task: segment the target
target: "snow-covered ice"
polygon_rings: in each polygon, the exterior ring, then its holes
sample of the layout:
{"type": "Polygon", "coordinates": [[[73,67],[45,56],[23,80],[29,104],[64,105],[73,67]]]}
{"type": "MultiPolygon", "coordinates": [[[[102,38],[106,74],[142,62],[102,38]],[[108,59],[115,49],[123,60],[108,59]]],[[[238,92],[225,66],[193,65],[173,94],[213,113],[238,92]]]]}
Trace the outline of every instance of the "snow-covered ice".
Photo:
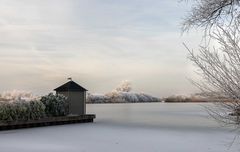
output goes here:
{"type": "Polygon", "coordinates": [[[229,149],[229,146],[236,134],[235,132],[231,132],[231,128],[221,128],[214,120],[210,119],[201,104],[191,103],[136,103],[134,104],[93,104],[87,105],[88,113],[96,113],[97,117],[94,123],[66,125],[36,128],[5,131],[0,131],[0,152],[234,152],[240,150],[239,143],[237,140],[229,149]]]}

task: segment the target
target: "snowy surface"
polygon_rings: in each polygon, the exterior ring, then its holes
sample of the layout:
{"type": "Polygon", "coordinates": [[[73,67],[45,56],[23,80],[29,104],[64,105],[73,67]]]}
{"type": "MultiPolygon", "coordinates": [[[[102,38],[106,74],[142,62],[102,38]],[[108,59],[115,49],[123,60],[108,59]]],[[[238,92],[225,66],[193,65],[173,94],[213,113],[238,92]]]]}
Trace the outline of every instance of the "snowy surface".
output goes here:
{"type": "Polygon", "coordinates": [[[237,141],[229,148],[231,142],[235,136],[236,132],[230,132],[231,128],[222,128],[213,120],[209,119],[207,114],[204,109],[200,104],[184,103],[141,103],[136,104],[107,104],[87,105],[88,113],[97,113],[97,118],[94,123],[82,124],[77,124],[58,126],[45,127],[28,129],[24,129],[0,132],[0,151],[3,152],[235,152],[240,150],[239,144],[237,141]]]}

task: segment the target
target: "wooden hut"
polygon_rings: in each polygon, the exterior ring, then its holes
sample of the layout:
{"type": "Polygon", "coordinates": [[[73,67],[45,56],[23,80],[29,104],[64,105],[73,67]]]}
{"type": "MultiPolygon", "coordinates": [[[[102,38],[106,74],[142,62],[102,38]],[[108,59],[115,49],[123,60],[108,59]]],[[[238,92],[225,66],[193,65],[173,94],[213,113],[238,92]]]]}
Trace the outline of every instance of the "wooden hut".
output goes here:
{"type": "Polygon", "coordinates": [[[55,90],[57,94],[61,94],[67,97],[67,99],[69,102],[69,108],[70,114],[77,115],[82,115],[86,114],[86,93],[87,89],[84,88],[75,82],[71,80],[66,83],[62,85],[55,89],[53,90],[55,90]]]}

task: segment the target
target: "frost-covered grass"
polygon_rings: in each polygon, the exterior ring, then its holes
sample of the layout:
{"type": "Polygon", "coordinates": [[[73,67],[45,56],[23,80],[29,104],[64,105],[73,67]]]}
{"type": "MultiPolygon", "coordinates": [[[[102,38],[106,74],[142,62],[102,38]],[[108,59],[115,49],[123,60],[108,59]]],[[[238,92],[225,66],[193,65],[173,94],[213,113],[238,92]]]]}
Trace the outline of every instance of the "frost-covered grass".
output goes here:
{"type": "Polygon", "coordinates": [[[69,125],[45,127],[28,129],[24,129],[0,132],[0,151],[7,152],[73,152],[158,152],[235,152],[240,150],[238,141],[229,149],[229,145],[235,136],[235,132],[230,132],[231,128],[221,128],[215,121],[208,118],[208,114],[204,110],[200,104],[184,103],[180,104],[174,103],[170,104],[166,103],[139,103],[137,104],[93,104],[87,105],[87,113],[96,113],[97,118],[94,123],[80,124],[73,124],[69,125]]]}

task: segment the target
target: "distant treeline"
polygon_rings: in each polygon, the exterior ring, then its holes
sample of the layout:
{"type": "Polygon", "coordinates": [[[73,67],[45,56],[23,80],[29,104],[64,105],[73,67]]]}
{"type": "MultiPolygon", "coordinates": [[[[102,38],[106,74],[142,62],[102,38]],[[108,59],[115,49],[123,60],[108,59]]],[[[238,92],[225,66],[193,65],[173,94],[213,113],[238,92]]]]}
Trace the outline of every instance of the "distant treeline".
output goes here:
{"type": "Polygon", "coordinates": [[[161,99],[156,97],[151,96],[143,93],[139,93],[121,92],[112,92],[104,95],[88,94],[87,101],[87,103],[134,103],[151,102],[161,102],[161,99]]]}
{"type": "Polygon", "coordinates": [[[172,96],[165,98],[162,99],[163,102],[172,103],[178,102],[182,103],[187,102],[194,102],[192,103],[201,102],[215,102],[224,101],[226,102],[231,100],[226,99],[228,98],[218,97],[213,98],[196,95],[188,96],[182,96],[178,95],[180,96],[172,96]]]}

